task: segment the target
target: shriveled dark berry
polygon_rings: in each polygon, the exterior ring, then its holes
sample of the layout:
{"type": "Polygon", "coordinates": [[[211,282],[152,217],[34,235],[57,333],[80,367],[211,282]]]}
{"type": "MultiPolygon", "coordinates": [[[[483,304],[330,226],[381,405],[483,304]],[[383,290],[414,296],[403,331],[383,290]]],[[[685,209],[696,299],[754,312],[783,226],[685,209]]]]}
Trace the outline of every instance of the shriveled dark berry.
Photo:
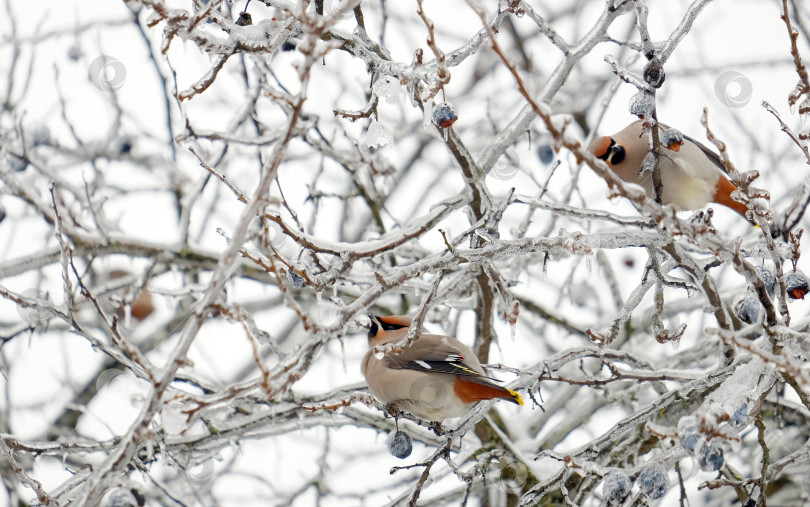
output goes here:
{"type": "Polygon", "coordinates": [[[453,106],[447,103],[440,103],[433,108],[432,115],[432,120],[434,124],[443,129],[450,127],[458,118],[454,109],[453,106]]]}
{"type": "Polygon", "coordinates": [[[305,278],[292,271],[288,271],[288,277],[290,281],[295,288],[304,288],[307,284],[305,278]]]}
{"type": "Polygon", "coordinates": [[[554,159],[555,154],[553,148],[547,144],[538,146],[537,151],[538,157],[543,164],[550,164],[554,159]]]}
{"type": "Polygon", "coordinates": [[[795,271],[786,275],[785,278],[786,294],[792,299],[804,299],[804,298],[810,289],[806,275],[800,271],[795,271]]]}
{"type": "Polygon", "coordinates": [[[656,89],[661,87],[665,80],[665,74],[663,66],[658,58],[652,58],[646,65],[643,70],[643,78],[649,85],[656,89]]]}
{"type": "Polygon", "coordinates": [[[404,459],[411,455],[412,449],[412,441],[410,435],[398,430],[396,432],[390,433],[386,440],[386,444],[391,455],[400,459],[404,459]]]}
{"type": "Polygon", "coordinates": [[[252,16],[248,13],[243,11],[239,13],[239,16],[235,23],[239,26],[245,26],[252,25],[252,16]]]}
{"type": "Polygon", "coordinates": [[[636,481],[641,491],[649,498],[655,500],[663,497],[669,488],[669,479],[663,466],[659,464],[655,464],[644,468],[640,473],[636,481]]]}
{"type": "Polygon", "coordinates": [[[679,151],[680,147],[684,144],[683,138],[683,134],[678,130],[674,128],[669,128],[662,133],[661,138],[661,144],[665,147],[671,150],[675,151],[679,151]]]}
{"type": "Polygon", "coordinates": [[[718,440],[710,440],[700,447],[698,454],[698,463],[701,470],[709,472],[719,470],[722,466],[724,462],[723,450],[722,446],[718,440]]]}
{"type": "Polygon", "coordinates": [[[697,426],[690,426],[685,429],[681,435],[681,441],[682,445],[685,449],[691,453],[693,453],[698,442],[700,436],[699,431],[697,426]]]}
{"type": "Polygon", "coordinates": [[[776,279],[773,271],[770,267],[766,266],[757,266],[755,269],[756,273],[763,281],[767,292],[772,294],[774,289],[776,279]]]}
{"type": "Polygon", "coordinates": [[[736,297],[733,304],[733,309],[736,316],[743,322],[750,324],[757,322],[760,312],[761,304],[757,296],[753,291],[747,290],[744,295],[736,297]]]}
{"type": "Polygon", "coordinates": [[[632,486],[629,476],[623,471],[616,471],[608,473],[604,478],[603,489],[603,496],[608,505],[619,505],[630,493],[632,486]]]}

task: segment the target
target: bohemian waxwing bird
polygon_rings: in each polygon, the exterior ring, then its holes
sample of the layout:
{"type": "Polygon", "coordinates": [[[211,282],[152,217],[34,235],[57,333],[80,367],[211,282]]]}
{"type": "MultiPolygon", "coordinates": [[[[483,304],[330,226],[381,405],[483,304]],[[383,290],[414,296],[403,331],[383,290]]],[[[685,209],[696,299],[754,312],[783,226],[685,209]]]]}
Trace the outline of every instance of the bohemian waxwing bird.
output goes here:
{"type": "MultiPolygon", "coordinates": [[[[659,165],[663,190],[662,200],[663,204],[671,204],[678,210],[693,210],[703,207],[709,202],[714,202],[728,207],[745,217],[747,206],[732,199],[730,194],[738,188],[724,176],[725,169],[718,155],[699,142],[684,135],[682,140],[660,148],[659,155],[659,165]]],[[[614,172],[624,180],[642,186],[652,199],[653,193],[652,173],[648,172],[639,177],[642,163],[649,150],[649,134],[642,129],[643,119],[632,123],[616,134],[598,138],[591,144],[591,152],[597,157],[607,162],[614,172]]],[[[659,133],[662,134],[667,127],[659,124],[659,133]]]]}
{"type": "Polygon", "coordinates": [[[380,317],[370,314],[371,324],[368,336],[369,348],[362,361],[362,371],[371,391],[380,402],[387,403],[397,402],[397,406],[421,418],[437,422],[463,415],[478,401],[503,398],[519,405],[523,404],[521,396],[516,392],[493,383],[491,378],[487,377],[479,361],[470,348],[453,337],[421,333],[411,347],[399,354],[389,353],[382,355],[373,351],[375,346],[401,341],[407,334],[413,318],[406,316],[394,316],[380,317]]]}

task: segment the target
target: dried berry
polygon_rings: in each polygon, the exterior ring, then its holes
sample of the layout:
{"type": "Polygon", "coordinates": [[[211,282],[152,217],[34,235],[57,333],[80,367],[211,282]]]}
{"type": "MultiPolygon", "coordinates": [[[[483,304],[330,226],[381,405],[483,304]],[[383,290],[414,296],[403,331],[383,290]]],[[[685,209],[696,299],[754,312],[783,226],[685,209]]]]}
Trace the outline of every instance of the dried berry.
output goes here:
{"type": "Polygon", "coordinates": [[[432,120],[434,124],[443,129],[450,127],[458,118],[454,109],[453,106],[447,103],[442,103],[435,106],[432,112],[432,120]]]}
{"type": "Polygon", "coordinates": [[[661,138],[661,144],[667,148],[673,151],[679,151],[681,146],[684,144],[683,138],[683,134],[678,130],[674,128],[669,128],[662,133],[661,138]]]}
{"type": "Polygon", "coordinates": [[[617,505],[621,504],[631,491],[632,484],[628,475],[623,471],[615,471],[609,473],[604,477],[603,490],[603,496],[608,505],[617,505]]]}
{"type": "Polygon", "coordinates": [[[747,290],[743,295],[735,297],[733,308],[735,314],[743,323],[752,324],[758,321],[761,305],[757,295],[753,291],[747,290]]]}
{"type": "Polygon", "coordinates": [[[748,409],[748,403],[744,402],[731,416],[730,421],[729,421],[732,425],[736,425],[742,423],[745,419],[747,415],[748,409]]]}
{"type": "Polygon", "coordinates": [[[701,470],[709,472],[719,470],[722,466],[724,462],[723,449],[721,443],[717,440],[711,440],[702,445],[698,452],[698,463],[701,470]]]}
{"type": "Polygon", "coordinates": [[[386,444],[391,455],[400,459],[404,459],[411,455],[412,449],[412,441],[410,436],[401,431],[397,430],[396,432],[390,433],[386,440],[386,444]]]}
{"type": "Polygon", "coordinates": [[[550,164],[554,159],[555,154],[552,147],[547,144],[538,146],[537,151],[538,157],[543,164],[550,164]]]}
{"type": "Polygon", "coordinates": [[[669,479],[664,468],[661,464],[654,464],[643,469],[640,473],[636,481],[642,493],[651,499],[655,500],[663,497],[669,488],[669,479]]]}
{"type": "Polygon", "coordinates": [[[661,87],[665,80],[665,73],[662,65],[659,59],[654,57],[646,65],[643,70],[643,78],[649,85],[656,89],[661,87]]]}
{"type": "Polygon", "coordinates": [[[693,453],[698,442],[700,436],[699,431],[697,426],[689,426],[682,432],[681,437],[681,441],[682,445],[685,449],[691,453],[693,453]]]}
{"type": "Polygon", "coordinates": [[[804,299],[805,296],[810,288],[808,285],[808,280],[805,274],[800,271],[795,271],[786,275],[785,279],[786,293],[792,299],[804,299]]]}
{"type": "Polygon", "coordinates": [[[132,302],[130,312],[131,316],[139,320],[143,320],[153,313],[154,307],[151,295],[146,289],[142,289],[138,294],[134,301],[132,302]]]}
{"type": "Polygon", "coordinates": [[[239,13],[239,16],[235,23],[239,26],[245,26],[252,25],[252,16],[248,13],[243,11],[239,13]]]}
{"type": "Polygon", "coordinates": [[[295,288],[304,288],[307,284],[305,278],[292,271],[288,271],[288,277],[290,281],[295,288]]]}
{"type": "Polygon", "coordinates": [[[630,113],[641,119],[651,116],[655,106],[655,100],[653,95],[645,91],[638,91],[631,99],[629,105],[630,113]]]}

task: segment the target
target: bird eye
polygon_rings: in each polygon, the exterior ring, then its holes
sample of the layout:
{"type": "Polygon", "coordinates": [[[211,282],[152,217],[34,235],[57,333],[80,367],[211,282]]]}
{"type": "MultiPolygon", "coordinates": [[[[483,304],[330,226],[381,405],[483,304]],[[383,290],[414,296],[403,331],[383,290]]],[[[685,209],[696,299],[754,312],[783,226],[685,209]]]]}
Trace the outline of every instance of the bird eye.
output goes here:
{"type": "Polygon", "coordinates": [[[381,325],[383,330],[388,331],[392,331],[406,327],[406,326],[399,324],[388,323],[382,320],[381,321],[381,325]]]}
{"type": "Polygon", "coordinates": [[[625,148],[617,144],[612,149],[612,155],[609,160],[611,164],[615,165],[621,163],[624,159],[626,155],[625,148]]]}

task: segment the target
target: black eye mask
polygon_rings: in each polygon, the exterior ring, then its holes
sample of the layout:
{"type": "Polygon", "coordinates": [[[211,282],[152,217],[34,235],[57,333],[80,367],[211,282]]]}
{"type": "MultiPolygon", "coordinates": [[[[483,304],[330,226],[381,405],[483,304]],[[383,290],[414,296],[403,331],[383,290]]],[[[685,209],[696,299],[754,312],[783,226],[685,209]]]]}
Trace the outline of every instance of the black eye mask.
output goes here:
{"type": "Polygon", "coordinates": [[[622,146],[617,144],[613,144],[609,152],[612,156],[608,157],[611,164],[616,165],[620,163],[625,159],[626,153],[625,148],[622,146]]]}

